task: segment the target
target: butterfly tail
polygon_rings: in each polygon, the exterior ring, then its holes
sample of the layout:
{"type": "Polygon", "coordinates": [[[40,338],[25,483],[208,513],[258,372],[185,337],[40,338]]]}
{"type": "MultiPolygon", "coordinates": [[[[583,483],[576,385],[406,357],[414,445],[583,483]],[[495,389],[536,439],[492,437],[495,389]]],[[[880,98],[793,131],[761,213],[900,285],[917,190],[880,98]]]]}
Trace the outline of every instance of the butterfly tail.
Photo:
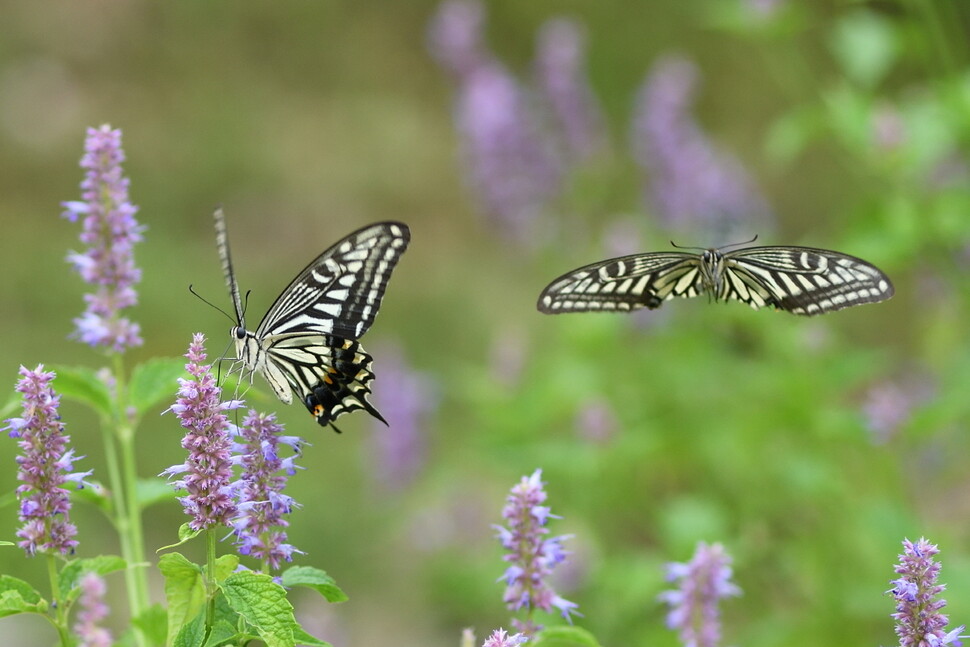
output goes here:
{"type": "Polygon", "coordinates": [[[371,367],[373,358],[364,351],[356,341],[333,338],[332,364],[320,380],[312,386],[303,399],[305,406],[321,426],[333,426],[333,421],[343,414],[360,409],[365,411],[386,425],[387,421],[369,401],[367,396],[371,393],[370,382],[375,378],[371,367]]]}

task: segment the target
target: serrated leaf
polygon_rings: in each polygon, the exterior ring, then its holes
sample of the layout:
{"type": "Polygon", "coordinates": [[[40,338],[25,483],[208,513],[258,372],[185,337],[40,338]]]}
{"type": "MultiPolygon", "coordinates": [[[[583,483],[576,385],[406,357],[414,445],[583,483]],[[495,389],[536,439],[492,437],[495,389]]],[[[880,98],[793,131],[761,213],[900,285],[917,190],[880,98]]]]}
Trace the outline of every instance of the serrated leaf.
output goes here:
{"type": "Polygon", "coordinates": [[[160,558],[158,566],[165,579],[165,590],[168,612],[168,636],[178,636],[184,625],[191,619],[196,617],[204,608],[206,600],[201,568],[178,553],[169,553],[160,558]]]}
{"type": "Polygon", "coordinates": [[[294,566],[282,573],[282,584],[286,587],[302,586],[316,590],[329,602],[336,603],[347,601],[348,597],[336,584],[333,578],[324,571],[313,567],[305,566],[294,566]]]}
{"type": "Polygon", "coordinates": [[[178,387],[177,378],[185,375],[185,358],[154,358],[136,366],[132,373],[129,389],[129,398],[131,404],[140,415],[157,404],[166,400],[174,401],[178,387]]]}
{"type": "Polygon", "coordinates": [[[286,591],[268,575],[249,571],[241,571],[233,574],[219,585],[229,605],[253,627],[268,647],[295,647],[294,631],[297,626],[293,613],[293,607],[286,598],[286,591]]]}
{"type": "Polygon", "coordinates": [[[112,400],[107,385],[99,378],[94,370],[84,367],[55,366],[51,369],[57,374],[52,387],[65,398],[86,404],[104,417],[110,417],[112,413],[112,400]]]}
{"type": "Polygon", "coordinates": [[[235,645],[246,644],[251,640],[241,635],[237,628],[232,624],[223,619],[217,619],[214,623],[208,638],[205,643],[205,647],[217,647],[230,644],[235,645]]]}
{"type": "Polygon", "coordinates": [[[0,575],[0,618],[20,613],[44,613],[47,609],[48,605],[39,592],[24,580],[6,575],[0,575]]]}
{"type": "Polygon", "coordinates": [[[295,644],[313,647],[333,647],[330,643],[320,640],[304,631],[301,627],[297,626],[294,630],[294,634],[295,644]]]}
{"type": "Polygon", "coordinates": [[[132,623],[145,639],[143,642],[151,645],[161,645],[166,644],[167,638],[167,611],[161,604],[154,604],[143,612],[137,617],[132,619],[132,623]]]}
{"type": "MultiPolygon", "coordinates": [[[[202,647],[205,639],[205,614],[204,611],[195,615],[188,623],[181,625],[172,644],[175,647],[202,647]]],[[[171,629],[171,621],[169,624],[171,629]]]]}
{"type": "Polygon", "coordinates": [[[93,572],[101,576],[124,569],[128,566],[122,557],[110,555],[103,555],[92,558],[77,559],[66,564],[61,570],[58,577],[58,587],[61,598],[71,601],[76,598],[79,591],[79,581],[82,575],[87,572],[93,572]]]}
{"type": "Polygon", "coordinates": [[[584,629],[573,626],[555,626],[543,630],[536,636],[534,640],[529,642],[530,647],[602,647],[593,635],[584,629]]]}
{"type": "Polygon", "coordinates": [[[177,494],[171,484],[167,480],[160,478],[150,478],[146,479],[138,479],[136,486],[136,494],[140,509],[144,510],[154,504],[175,499],[177,494]]]}

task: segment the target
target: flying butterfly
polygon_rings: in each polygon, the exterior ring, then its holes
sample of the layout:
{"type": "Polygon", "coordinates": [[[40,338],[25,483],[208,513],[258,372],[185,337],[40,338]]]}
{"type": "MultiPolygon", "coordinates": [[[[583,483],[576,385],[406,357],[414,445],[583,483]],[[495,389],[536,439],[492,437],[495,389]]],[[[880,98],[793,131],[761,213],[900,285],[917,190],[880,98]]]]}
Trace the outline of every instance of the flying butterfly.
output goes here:
{"type": "Polygon", "coordinates": [[[627,311],[642,308],[656,309],[665,301],[677,297],[687,298],[705,294],[715,301],[738,300],[756,309],[769,306],[798,315],[812,316],[857,305],[880,302],[893,296],[894,288],[889,278],[875,266],[861,259],[835,251],[795,246],[760,246],[724,252],[722,248],[699,249],[700,253],[672,252],[643,253],[606,260],[582,267],[567,273],[554,280],[542,291],[537,304],[539,311],[549,314],[592,311],[627,311]]]}
{"type": "Polygon", "coordinates": [[[260,372],[281,401],[290,405],[294,392],[321,426],[329,425],[336,431],[333,421],[346,412],[362,409],[387,424],[379,412],[367,399],[374,376],[371,356],[365,352],[358,341],[369,329],[379,309],[390,275],[410,242],[410,230],[404,223],[390,221],[371,224],[346,236],[309,263],[281,293],[253,332],[245,328],[244,311],[230,256],[225,219],[221,208],[214,213],[219,253],[238,324],[231,329],[238,361],[249,374],[260,372]]]}

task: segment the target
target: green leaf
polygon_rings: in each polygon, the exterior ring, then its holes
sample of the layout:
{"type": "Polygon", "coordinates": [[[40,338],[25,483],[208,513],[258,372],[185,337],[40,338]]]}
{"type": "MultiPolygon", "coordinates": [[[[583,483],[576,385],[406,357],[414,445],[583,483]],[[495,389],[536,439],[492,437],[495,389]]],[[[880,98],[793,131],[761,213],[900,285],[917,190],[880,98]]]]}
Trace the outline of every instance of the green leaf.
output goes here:
{"type": "Polygon", "coordinates": [[[885,77],[897,57],[899,48],[897,31],[889,20],[869,10],[859,10],[848,15],[839,21],[834,32],[832,48],[846,75],[855,82],[867,88],[874,87],[885,77]]]}
{"type": "Polygon", "coordinates": [[[216,559],[214,579],[217,583],[222,582],[232,574],[238,567],[240,559],[239,556],[232,554],[226,554],[216,559]]]}
{"type": "Polygon", "coordinates": [[[313,589],[320,593],[328,602],[335,603],[347,601],[348,597],[336,584],[333,578],[329,576],[326,572],[316,568],[307,566],[294,566],[285,571],[282,575],[282,584],[286,587],[302,586],[313,589]]]}
{"type": "Polygon", "coordinates": [[[57,374],[52,387],[65,398],[86,404],[104,417],[110,417],[112,413],[112,399],[107,386],[97,375],[93,369],[82,367],[55,366],[51,369],[57,374]]]}
{"type": "Polygon", "coordinates": [[[168,553],[159,559],[159,568],[165,579],[165,591],[168,610],[168,636],[179,636],[183,627],[191,619],[196,617],[204,608],[206,600],[201,568],[178,553],[168,553]]]}
{"type": "Polygon", "coordinates": [[[222,644],[243,645],[259,636],[239,633],[239,615],[229,605],[224,595],[220,594],[216,596],[212,630],[206,642],[206,647],[215,647],[222,644]]]}
{"type": "MultiPolygon", "coordinates": [[[[194,616],[190,622],[180,626],[179,630],[173,642],[173,647],[202,647],[205,636],[205,612],[203,611],[194,616]]],[[[170,629],[171,631],[171,622],[169,622],[170,629]]]]}
{"type": "Polygon", "coordinates": [[[13,546],[17,545],[13,542],[7,541],[0,541],[0,546],[13,546]]]}
{"type": "Polygon", "coordinates": [[[162,645],[166,643],[167,639],[167,613],[165,608],[159,604],[155,604],[148,608],[137,617],[132,619],[132,623],[150,645],[162,645]]]}
{"type": "Polygon", "coordinates": [[[177,543],[159,548],[156,552],[159,552],[173,548],[185,543],[199,535],[201,531],[192,529],[189,522],[185,522],[179,527],[178,534],[179,541],[177,543]]]}
{"type": "Polygon", "coordinates": [[[269,575],[247,571],[234,573],[219,585],[230,606],[244,618],[257,632],[268,647],[292,647],[296,644],[294,634],[297,624],[293,614],[293,607],[286,598],[286,592],[283,587],[275,583],[269,575]]]}
{"type": "Polygon", "coordinates": [[[34,589],[29,583],[14,577],[6,575],[0,575],[0,618],[20,613],[43,613],[47,611],[48,605],[39,592],[34,589]]]}
{"type": "Polygon", "coordinates": [[[147,479],[138,479],[136,486],[136,491],[139,507],[143,510],[157,503],[172,500],[176,498],[177,494],[171,484],[167,480],[160,478],[149,478],[147,479]]]}
{"type": "Polygon", "coordinates": [[[132,374],[129,389],[130,404],[141,414],[160,402],[168,400],[174,401],[178,387],[177,378],[185,375],[185,358],[154,358],[136,366],[132,374]]]}
{"type": "Polygon", "coordinates": [[[534,640],[529,642],[530,647],[600,647],[600,644],[592,634],[581,628],[573,626],[555,626],[543,630],[536,636],[534,640]]]}
{"type": "Polygon", "coordinates": [[[111,555],[102,555],[97,557],[73,560],[62,568],[58,577],[58,587],[61,598],[71,601],[76,598],[79,591],[79,582],[82,575],[87,572],[93,572],[101,576],[127,568],[127,562],[122,557],[111,555]]]}
{"type": "Polygon", "coordinates": [[[304,645],[312,647],[333,647],[330,643],[318,639],[304,631],[301,627],[297,626],[294,630],[294,634],[295,644],[300,645],[304,645]]]}

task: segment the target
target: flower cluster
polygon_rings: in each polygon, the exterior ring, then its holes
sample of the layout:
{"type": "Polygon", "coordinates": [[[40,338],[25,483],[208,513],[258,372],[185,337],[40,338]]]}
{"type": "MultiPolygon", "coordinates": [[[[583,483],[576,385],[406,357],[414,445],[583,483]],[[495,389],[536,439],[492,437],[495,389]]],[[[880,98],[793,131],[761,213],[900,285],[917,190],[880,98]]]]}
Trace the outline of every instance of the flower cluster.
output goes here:
{"type": "Polygon", "coordinates": [[[922,537],[918,542],[903,541],[904,552],[899,557],[899,562],[894,570],[900,577],[891,581],[893,588],[888,591],[896,600],[896,611],[892,616],[896,622],[895,630],[901,647],[937,647],[941,645],[960,645],[959,636],[964,629],[963,625],[947,633],[945,629],[949,617],[938,612],[947,604],[945,600],[937,598],[946,586],[936,583],[941,565],[932,558],[939,553],[939,548],[922,537]]]}
{"type": "Polygon", "coordinates": [[[669,225],[685,229],[713,232],[717,240],[729,240],[733,236],[763,229],[768,223],[769,210],[764,200],[754,189],[751,181],[736,158],[716,148],[701,129],[691,114],[699,73],[695,65],[684,58],[671,56],[660,59],[649,73],[638,96],[633,125],[632,144],[635,157],[649,174],[651,200],[661,218],[669,225]]]}
{"type": "Polygon", "coordinates": [[[221,391],[211,372],[211,365],[203,364],[206,358],[203,335],[197,332],[188,348],[186,369],[192,378],[180,378],[179,398],[171,408],[187,431],[181,444],[190,453],[185,463],[168,468],[162,473],[169,476],[185,474],[173,483],[177,488],[186,490],[188,494],[180,499],[186,513],[193,517],[190,525],[195,531],[229,524],[238,512],[232,496],[232,469],[230,429],[231,425],[224,411],[241,407],[240,401],[221,402],[221,391]]]}
{"type": "Polygon", "coordinates": [[[85,253],[72,252],[67,258],[87,283],[97,286],[95,293],[86,295],[87,309],[83,315],[75,320],[77,338],[90,345],[118,352],[142,344],[139,325],[120,315],[120,311],[137,303],[137,294],[133,286],[141,280],[141,273],[133,262],[133,245],[142,240],[143,227],[133,218],[138,209],[128,201],[128,178],[123,177],[121,166],[124,156],[121,146],[121,131],[104,126],[88,129],[81,165],[87,172],[81,184],[83,200],[62,203],[66,210],[63,215],[73,222],[83,215],[83,230],[79,239],[89,247],[85,253]]]}
{"type": "Polygon", "coordinates": [[[482,647],[516,647],[525,643],[528,641],[528,637],[521,633],[517,633],[510,636],[504,629],[499,629],[494,631],[484,643],[482,647]]]}
{"type": "Polygon", "coordinates": [[[98,625],[107,617],[109,609],[104,601],[106,586],[103,578],[93,572],[88,572],[82,576],[79,583],[81,591],[78,601],[79,609],[74,627],[74,631],[79,641],[77,647],[110,647],[113,643],[110,631],[98,625]]]}
{"type": "Polygon", "coordinates": [[[701,541],[689,563],[671,563],[667,565],[667,580],[678,584],[676,589],[663,592],[659,599],[670,606],[666,623],[670,629],[678,631],[681,640],[686,647],[716,647],[720,639],[719,602],[722,598],[740,595],[740,590],[731,580],[730,558],[720,544],[708,545],[701,541]]]}
{"type": "Polygon", "coordinates": [[[298,506],[291,497],[282,493],[288,477],[296,472],[295,460],[299,457],[303,440],[298,437],[282,435],[283,426],[275,421],[275,416],[250,410],[237,432],[238,440],[234,449],[237,454],[236,461],[243,469],[242,477],[236,484],[239,516],[232,521],[239,553],[263,560],[271,570],[278,570],[282,561],[291,561],[294,552],[301,552],[286,542],[287,534],[283,529],[290,524],[284,517],[298,506]],[[280,445],[289,446],[295,454],[284,458],[279,456],[280,445]]]}
{"type": "Polygon", "coordinates": [[[561,544],[569,536],[545,537],[550,531],[545,526],[550,518],[559,518],[552,514],[549,507],[541,505],[547,498],[541,479],[541,469],[537,469],[531,476],[525,477],[511,490],[502,513],[508,527],[494,526],[502,544],[509,552],[504,556],[504,560],[511,563],[502,578],[506,581],[507,587],[503,598],[510,610],[526,609],[530,617],[525,621],[513,620],[513,626],[528,636],[532,636],[543,627],[532,622],[531,615],[536,608],[550,613],[555,606],[567,620],[571,620],[571,614],[580,615],[575,611],[577,605],[557,595],[545,580],[556,565],[564,562],[567,554],[561,544]]]}
{"type": "Polygon", "coordinates": [[[16,459],[18,466],[18,480],[23,482],[17,489],[20,506],[19,518],[25,525],[16,533],[21,540],[18,545],[31,557],[38,552],[72,553],[78,542],[73,539],[77,532],[76,527],[69,520],[70,502],[67,490],[61,486],[71,481],[79,488],[83,486],[83,481],[91,472],[71,472],[75,460],[74,451],[66,449],[69,437],[64,434],[64,426],[58,415],[59,397],[50,385],[56,374],[44,371],[41,364],[34,371],[20,367],[21,378],[16,387],[23,397],[23,417],[7,419],[6,429],[11,437],[20,439],[18,444],[22,452],[16,459]]]}

